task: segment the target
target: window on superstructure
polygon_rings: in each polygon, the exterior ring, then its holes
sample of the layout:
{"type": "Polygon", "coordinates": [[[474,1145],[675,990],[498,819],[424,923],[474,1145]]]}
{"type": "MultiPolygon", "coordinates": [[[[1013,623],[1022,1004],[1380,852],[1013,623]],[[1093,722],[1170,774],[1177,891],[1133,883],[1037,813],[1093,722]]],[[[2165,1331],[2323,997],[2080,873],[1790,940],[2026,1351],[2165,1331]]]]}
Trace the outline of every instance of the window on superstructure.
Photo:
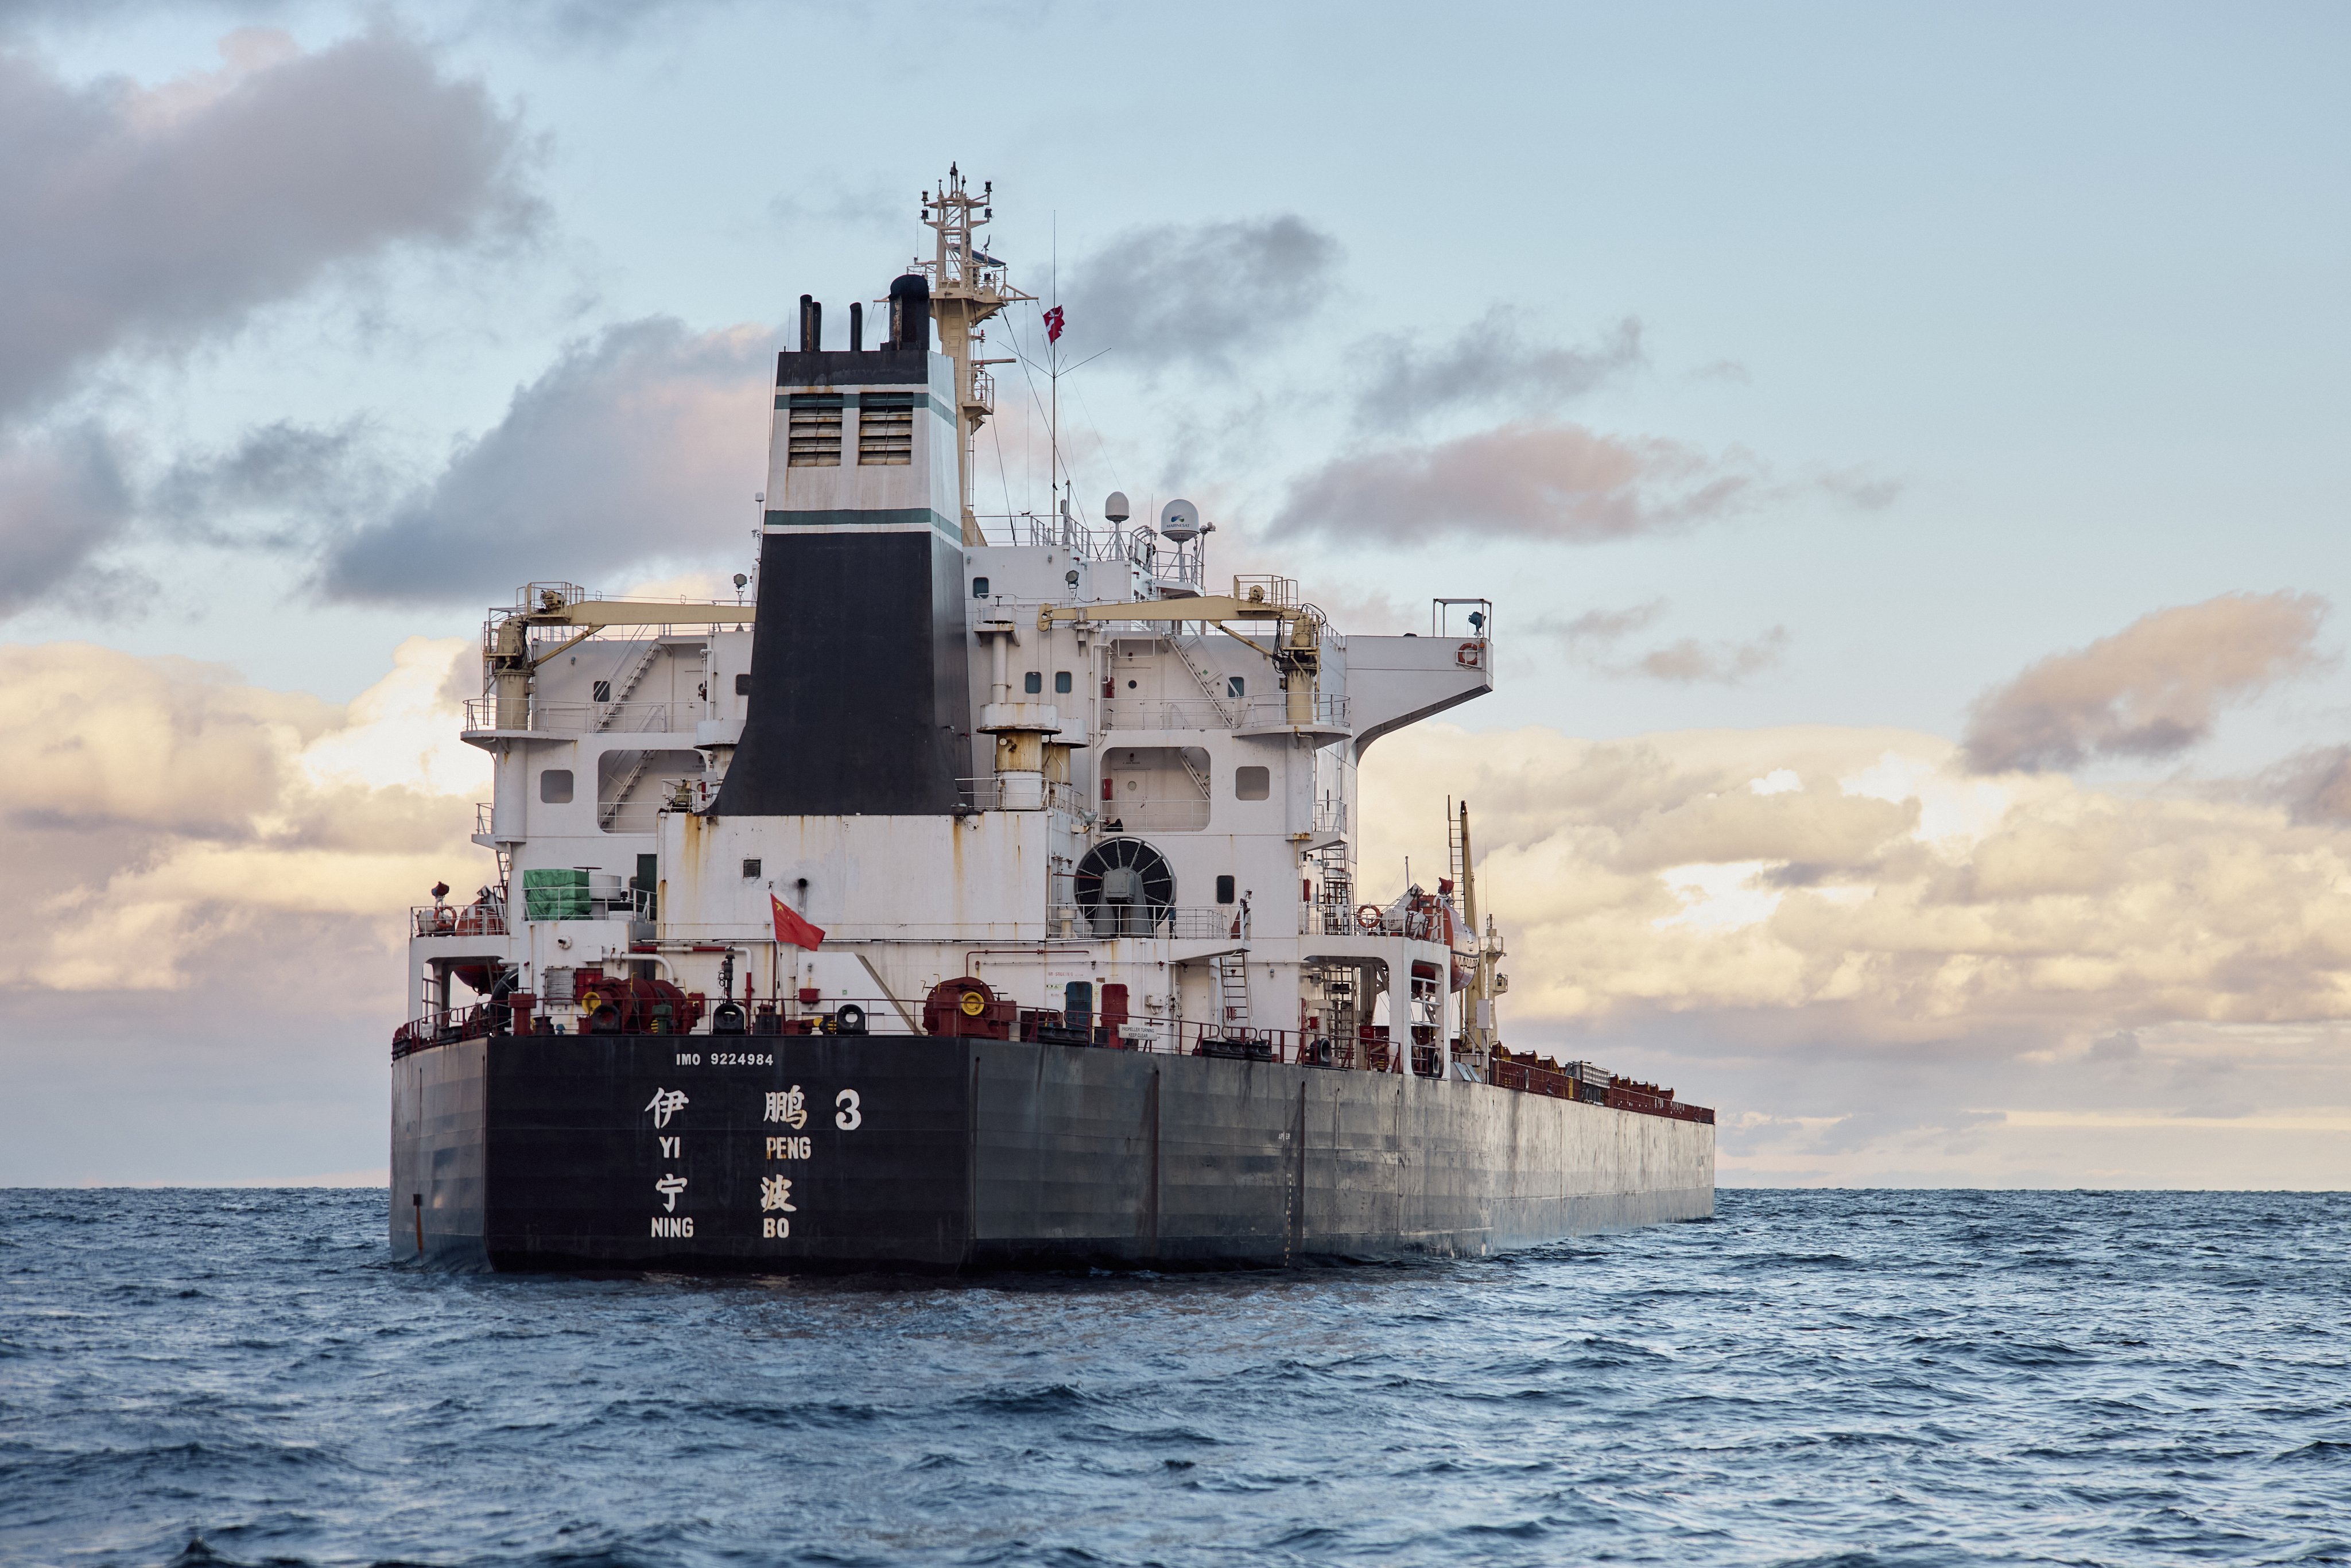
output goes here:
{"type": "Polygon", "coordinates": [[[1235,879],[1233,875],[1225,874],[1216,877],[1216,902],[1219,904],[1228,905],[1235,902],[1235,879]]]}
{"type": "Polygon", "coordinates": [[[840,395],[791,394],[788,410],[788,466],[839,466],[841,461],[843,400],[840,395]]]}
{"type": "Polygon", "coordinates": [[[751,675],[747,673],[737,673],[734,679],[734,694],[740,696],[747,696],[751,691],[751,675]]]}
{"type": "Polygon", "coordinates": [[[1270,798],[1270,768],[1264,766],[1245,766],[1237,768],[1235,774],[1235,794],[1237,799],[1243,800],[1262,800],[1270,798]]]}
{"type": "Polygon", "coordinates": [[[914,405],[911,397],[866,394],[860,402],[858,463],[862,465],[905,465],[911,463],[914,405]]]}
{"type": "Polygon", "coordinates": [[[541,773],[539,797],[543,803],[557,804],[571,802],[574,797],[574,775],[569,769],[549,769],[541,773]]]}
{"type": "Polygon", "coordinates": [[[1245,677],[1238,675],[1230,675],[1227,681],[1228,697],[1240,698],[1246,696],[1246,684],[1245,677]]]}
{"type": "Polygon", "coordinates": [[[972,597],[977,600],[987,600],[990,595],[990,580],[986,575],[974,578],[972,584],[972,597]]]}
{"type": "Polygon", "coordinates": [[[1072,673],[1065,671],[1056,673],[1054,679],[1054,690],[1057,695],[1067,695],[1071,693],[1073,688],[1072,673]]]}
{"type": "Polygon", "coordinates": [[[1024,674],[1023,687],[1025,695],[1042,695],[1042,676],[1040,672],[1031,671],[1024,674]]]}
{"type": "Polygon", "coordinates": [[[762,861],[758,858],[745,858],[742,862],[742,877],[747,880],[757,880],[762,875],[762,861]]]}

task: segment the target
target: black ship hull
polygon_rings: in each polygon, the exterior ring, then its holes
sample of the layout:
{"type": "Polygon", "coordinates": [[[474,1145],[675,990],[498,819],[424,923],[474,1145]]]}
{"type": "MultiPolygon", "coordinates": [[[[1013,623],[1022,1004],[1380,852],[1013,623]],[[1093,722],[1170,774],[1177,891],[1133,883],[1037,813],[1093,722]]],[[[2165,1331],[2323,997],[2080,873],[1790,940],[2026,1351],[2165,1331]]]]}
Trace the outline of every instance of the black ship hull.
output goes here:
{"type": "Polygon", "coordinates": [[[962,1271],[1090,1266],[1156,1269],[1276,1266],[1314,1260],[1488,1254],[1579,1234],[1712,1215],[1714,1127],[1456,1080],[983,1040],[927,1037],[529,1036],[470,1040],[413,1051],[393,1063],[391,1240],[395,1253],[462,1268],[718,1272],[962,1271]]]}

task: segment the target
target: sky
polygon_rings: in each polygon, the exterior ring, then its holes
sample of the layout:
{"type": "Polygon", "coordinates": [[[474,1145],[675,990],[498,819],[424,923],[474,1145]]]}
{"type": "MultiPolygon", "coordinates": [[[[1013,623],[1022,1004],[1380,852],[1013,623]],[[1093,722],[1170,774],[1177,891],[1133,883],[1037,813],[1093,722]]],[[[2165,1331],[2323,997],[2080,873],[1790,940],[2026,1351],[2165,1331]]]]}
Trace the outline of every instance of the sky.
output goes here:
{"type": "MultiPolygon", "coordinates": [[[[708,593],[749,562],[765,465],[767,365],[800,293],[824,299],[833,344],[921,245],[916,198],[954,163],[997,195],[990,251],[1067,317],[1061,437],[1080,508],[1189,497],[1216,523],[1210,570],[1293,575],[1343,632],[1424,628],[1434,593],[1495,600],[1498,691],[1367,754],[1365,886],[1441,852],[1445,799],[1471,801],[1487,896],[1509,939],[1510,1042],[1601,1061],[1718,1107],[1723,1184],[2338,1188],[2351,1183],[2351,686],[2346,667],[2351,114],[2338,88],[2351,16],[2327,6],[1293,6],[141,4],[0,0],[0,841],[29,920],[0,958],[0,1184],[380,1181],[407,904],[490,874],[467,836],[488,768],[454,738],[486,609],[539,579],[620,592],[708,593]]],[[[983,513],[1050,507],[1042,382],[1008,364],[977,457],[983,513]]],[[[990,351],[1041,353],[1035,307],[1008,314],[990,351]]]]}

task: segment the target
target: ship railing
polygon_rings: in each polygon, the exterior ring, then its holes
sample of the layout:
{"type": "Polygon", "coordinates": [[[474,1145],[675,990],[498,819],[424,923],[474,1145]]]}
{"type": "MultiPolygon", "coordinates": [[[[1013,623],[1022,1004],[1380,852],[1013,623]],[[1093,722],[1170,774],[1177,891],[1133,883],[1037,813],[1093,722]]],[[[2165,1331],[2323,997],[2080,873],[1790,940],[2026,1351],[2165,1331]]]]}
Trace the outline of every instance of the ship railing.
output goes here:
{"type": "Polygon", "coordinates": [[[1172,559],[1152,529],[1144,527],[1123,528],[1112,524],[1092,526],[1079,519],[1030,512],[974,515],[987,544],[1017,548],[1047,548],[1071,550],[1078,559],[1101,562],[1125,561],[1163,576],[1162,563],[1172,559]]]}
{"type": "MultiPolygon", "coordinates": [[[[669,732],[673,727],[673,713],[690,727],[694,719],[688,706],[664,702],[533,701],[529,702],[522,728],[543,733],[583,734],[601,730],[622,733],[669,732]]],[[[465,700],[465,729],[475,732],[499,729],[497,700],[485,697],[465,700]]]]}
{"type": "MultiPolygon", "coordinates": [[[[1318,924],[1301,927],[1310,934],[1336,935],[1351,932],[1361,935],[1405,937],[1415,941],[1443,941],[1441,925],[1433,911],[1405,907],[1405,901],[1400,900],[1384,909],[1369,904],[1345,913],[1344,924],[1318,924]]],[[[1316,904],[1306,912],[1321,921],[1332,921],[1338,906],[1316,904]]]]}
{"type": "MultiPolygon", "coordinates": [[[[1008,789],[1006,775],[989,775],[957,779],[959,803],[966,810],[985,811],[1003,810],[1008,794],[1017,795],[1017,789],[1008,789]]],[[[1043,807],[1076,816],[1091,815],[1084,793],[1068,782],[1046,780],[1043,787],[1043,807]]]]}
{"type": "Polygon", "coordinates": [[[1116,698],[1103,704],[1103,729],[1167,731],[1274,728],[1302,722],[1319,728],[1346,728],[1349,724],[1349,698],[1336,694],[1315,694],[1302,720],[1292,718],[1287,693],[1211,700],[1204,697],[1165,698],[1116,698]]]}
{"type": "MultiPolygon", "coordinates": [[[[1131,1017],[1113,1023],[1098,1014],[1021,1007],[1008,1032],[1019,1040],[1158,1054],[1230,1059],[1343,1071],[1403,1072],[1436,1079],[1475,1057],[1461,1040],[1439,1041],[1432,1030],[1416,1026],[1412,1040],[1393,1039],[1387,1025],[1358,1025],[1352,1033],[1342,1028],[1262,1029],[1238,1019],[1222,1022],[1131,1017]]],[[[1496,1048],[1479,1077],[1499,1088],[1708,1125],[1717,1122],[1713,1109],[1677,1101],[1671,1089],[1616,1076],[1585,1062],[1561,1062],[1496,1048]]],[[[549,997],[533,1012],[526,998],[474,1003],[425,1015],[401,1026],[392,1038],[394,1059],[426,1047],[509,1033],[517,1029],[540,1035],[579,1032],[566,1000],[549,997]]],[[[786,1003],[786,1017],[770,998],[752,998],[745,1023],[748,1036],[903,1035],[907,1017],[891,998],[839,997],[786,1003]]],[[[711,1010],[706,1009],[693,1036],[713,1034],[711,1010]]]]}
{"type": "Polygon", "coordinates": [[[1489,1082],[1522,1092],[1608,1106],[1615,1109],[1711,1125],[1717,1120],[1713,1109],[1677,1101],[1671,1089],[1618,1076],[1588,1061],[1560,1061],[1496,1048],[1487,1067],[1489,1082]]]}
{"type": "Polygon", "coordinates": [[[1181,906],[1100,902],[1090,904],[1076,902],[1072,896],[1058,896],[1049,906],[1048,922],[1049,936],[1061,939],[1106,939],[1247,940],[1236,905],[1181,906]]]}
{"type": "Polygon", "coordinates": [[[1345,901],[1320,901],[1299,905],[1299,934],[1307,936],[1380,935],[1376,929],[1368,929],[1360,923],[1356,906],[1345,901]]]}
{"type": "Polygon", "coordinates": [[[488,835],[494,831],[494,801],[481,801],[475,803],[475,832],[478,835],[488,835]]]}
{"type": "Polygon", "coordinates": [[[430,1013],[402,1025],[393,1034],[392,1053],[395,1060],[425,1047],[486,1037],[509,1029],[513,1009],[504,1003],[482,1002],[430,1013]]]}
{"type": "Polygon", "coordinates": [[[412,934],[416,937],[503,936],[509,934],[505,913],[492,905],[475,904],[461,905],[444,904],[411,906],[412,934]]]}

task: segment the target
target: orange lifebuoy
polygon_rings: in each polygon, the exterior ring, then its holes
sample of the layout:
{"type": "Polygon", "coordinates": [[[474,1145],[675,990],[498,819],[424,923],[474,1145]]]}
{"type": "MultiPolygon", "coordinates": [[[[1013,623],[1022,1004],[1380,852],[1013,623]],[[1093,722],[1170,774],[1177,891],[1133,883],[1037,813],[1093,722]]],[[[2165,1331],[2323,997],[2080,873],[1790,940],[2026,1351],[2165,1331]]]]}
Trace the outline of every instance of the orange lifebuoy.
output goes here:
{"type": "Polygon", "coordinates": [[[1384,913],[1380,906],[1369,903],[1360,905],[1356,913],[1357,923],[1360,928],[1366,933],[1376,933],[1381,929],[1384,917],[1384,913]]]}
{"type": "Polygon", "coordinates": [[[1457,651],[1457,664],[1468,668],[1478,668],[1481,666],[1483,654],[1483,643],[1472,641],[1460,643],[1457,651]]]}

